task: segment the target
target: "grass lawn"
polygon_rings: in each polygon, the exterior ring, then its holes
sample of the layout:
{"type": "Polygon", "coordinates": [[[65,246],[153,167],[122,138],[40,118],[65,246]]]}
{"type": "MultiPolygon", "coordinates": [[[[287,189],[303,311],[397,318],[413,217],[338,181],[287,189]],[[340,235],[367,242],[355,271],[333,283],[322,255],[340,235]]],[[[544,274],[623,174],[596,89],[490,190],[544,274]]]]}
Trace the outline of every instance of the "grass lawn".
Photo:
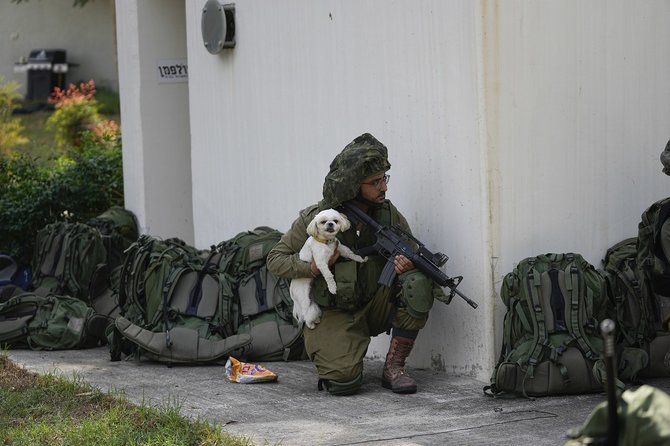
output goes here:
{"type": "MultiPolygon", "coordinates": [[[[229,435],[218,425],[214,425],[206,421],[189,419],[181,416],[179,402],[171,403],[165,407],[151,407],[131,404],[124,394],[104,393],[75,377],[71,380],[52,374],[39,375],[31,373],[11,362],[0,343],[0,445],[99,446],[126,445],[173,445],[250,446],[254,444],[247,438],[229,435]]],[[[30,113],[14,115],[22,121],[24,128],[23,134],[30,141],[14,150],[34,157],[47,165],[59,155],[54,140],[54,132],[46,128],[46,122],[52,111],[43,110],[30,113]]],[[[118,115],[104,115],[109,119],[119,122],[118,115]]]]}
{"type": "MultiPolygon", "coordinates": [[[[47,128],[46,122],[53,111],[47,109],[30,113],[14,115],[22,121],[24,128],[23,135],[29,139],[28,143],[18,146],[15,151],[33,156],[44,163],[48,163],[59,155],[54,140],[54,131],[47,128]]],[[[114,120],[115,122],[120,123],[120,116],[116,114],[112,115],[104,115],[106,119],[114,120]]]]}
{"type": "Polygon", "coordinates": [[[14,115],[22,120],[24,128],[23,135],[29,139],[28,143],[18,146],[14,151],[24,153],[45,161],[57,156],[54,140],[54,132],[46,129],[46,121],[53,111],[47,110],[42,110],[31,113],[14,115]]]}
{"type": "Polygon", "coordinates": [[[6,445],[57,446],[71,446],[153,445],[253,446],[251,439],[229,435],[219,427],[200,420],[191,420],[180,416],[178,404],[158,408],[132,405],[123,394],[114,395],[104,393],[75,379],[71,381],[52,374],[37,375],[17,366],[7,358],[6,352],[0,352],[0,444],[6,445]]]}

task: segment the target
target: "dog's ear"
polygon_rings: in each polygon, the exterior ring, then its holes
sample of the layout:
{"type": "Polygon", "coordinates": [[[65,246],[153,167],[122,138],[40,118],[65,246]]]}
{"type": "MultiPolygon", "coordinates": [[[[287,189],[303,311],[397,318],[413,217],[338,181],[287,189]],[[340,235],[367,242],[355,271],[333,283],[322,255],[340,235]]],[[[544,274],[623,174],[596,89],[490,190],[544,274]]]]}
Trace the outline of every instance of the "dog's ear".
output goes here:
{"type": "Polygon", "coordinates": [[[351,224],[346,215],[342,213],[340,213],[341,227],[341,231],[345,231],[349,229],[351,226],[351,224]]]}
{"type": "Polygon", "coordinates": [[[306,231],[310,236],[315,237],[318,235],[317,220],[316,218],[315,218],[311,220],[306,229],[306,231]]]}

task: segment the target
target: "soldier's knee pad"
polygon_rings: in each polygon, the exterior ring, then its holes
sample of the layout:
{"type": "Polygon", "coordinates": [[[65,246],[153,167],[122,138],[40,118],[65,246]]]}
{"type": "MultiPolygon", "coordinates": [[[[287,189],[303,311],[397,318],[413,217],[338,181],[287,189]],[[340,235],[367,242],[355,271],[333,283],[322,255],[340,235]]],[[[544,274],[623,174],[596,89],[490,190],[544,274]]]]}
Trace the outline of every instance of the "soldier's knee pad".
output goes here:
{"type": "Polygon", "coordinates": [[[433,281],[426,276],[418,269],[414,269],[404,273],[399,276],[399,281],[401,288],[401,299],[409,314],[413,317],[419,319],[426,318],[433,304],[433,281]]]}
{"type": "Polygon", "coordinates": [[[343,381],[337,381],[325,379],[320,379],[318,383],[318,389],[321,390],[326,389],[331,395],[340,396],[352,395],[358,392],[362,384],[363,378],[362,373],[357,376],[357,377],[350,381],[345,382],[343,381]]]}

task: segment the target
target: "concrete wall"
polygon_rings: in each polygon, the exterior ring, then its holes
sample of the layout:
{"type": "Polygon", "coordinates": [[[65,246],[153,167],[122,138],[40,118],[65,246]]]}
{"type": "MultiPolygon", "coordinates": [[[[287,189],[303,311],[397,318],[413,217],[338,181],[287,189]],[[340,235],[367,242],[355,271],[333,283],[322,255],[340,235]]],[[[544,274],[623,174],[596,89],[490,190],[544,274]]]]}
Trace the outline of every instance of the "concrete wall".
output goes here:
{"type": "MultiPolygon", "coordinates": [[[[667,78],[668,66],[670,3],[661,0],[631,3],[624,0],[572,1],[425,0],[412,3],[377,0],[264,2],[236,1],[237,47],[217,55],[208,54],[202,43],[200,24],[202,1],[184,3],[189,76],[190,164],[192,175],[193,232],[195,245],[203,248],[260,224],[286,230],[301,208],[319,200],[323,178],[333,157],[357,135],[369,131],[388,146],[392,168],[388,197],[404,212],[417,236],[429,247],[449,253],[448,274],[466,276],[460,289],[481,304],[475,311],[457,298],[449,307],[437,303],[410,359],[412,365],[487,379],[499,350],[503,311],[498,295],[500,280],[521,258],[547,252],[580,252],[597,267],[607,247],[635,233],[640,213],[649,203],[666,195],[666,178],[661,174],[658,156],[668,138],[666,127],[670,117],[667,78]]],[[[117,2],[117,16],[138,8],[135,34],[141,42],[166,27],[155,18],[157,2],[117,2]]],[[[162,100],[159,95],[144,97],[133,85],[121,98],[139,133],[148,134],[144,120],[166,108],[146,103],[162,100]]],[[[148,197],[130,204],[150,219],[164,206],[180,205],[177,198],[151,204],[148,197]]],[[[134,167],[138,180],[126,179],[127,195],[147,193],[150,188],[139,178],[151,175],[146,167],[134,167]]],[[[124,156],[135,157],[148,146],[126,147],[127,119],[124,113],[124,156]]],[[[383,336],[372,343],[369,355],[382,356],[388,345],[383,336]]],[[[145,57],[141,50],[135,57],[142,66],[145,57]]],[[[166,222],[162,232],[169,233],[171,222],[166,222]]],[[[152,187],[165,186],[158,177],[152,187]]]]}
{"type": "Polygon", "coordinates": [[[73,0],[24,1],[17,5],[8,0],[0,2],[0,75],[7,81],[15,80],[22,85],[20,92],[24,96],[27,92],[27,73],[14,73],[14,65],[23,57],[28,57],[30,50],[44,48],[66,49],[68,61],[80,65],[76,67],[71,67],[66,79],[68,84],[93,79],[97,85],[111,88],[116,91],[118,87],[118,78],[114,20],[115,12],[113,0],[101,0],[91,1],[84,7],[73,7],[73,0]]]}
{"type": "Polygon", "coordinates": [[[118,21],[119,69],[124,169],[125,206],[136,213],[143,233],[164,237],[178,237],[189,243],[193,243],[190,137],[188,106],[188,82],[163,82],[158,74],[158,69],[169,61],[186,59],[184,0],[146,0],[135,2],[117,0],[118,21]]]}
{"type": "MultiPolygon", "coordinates": [[[[488,357],[487,343],[492,348],[492,330],[481,328],[491,326],[486,253],[486,232],[484,167],[480,151],[478,120],[478,63],[476,11],[469,2],[425,2],[423,6],[408,8],[406,3],[368,1],[271,3],[236,1],[237,47],[214,56],[205,51],[200,34],[201,3],[186,3],[190,82],[195,242],[202,247],[258,225],[269,225],[286,231],[300,209],[320,199],[323,179],[333,158],[352,138],[369,131],[389,147],[392,179],[388,195],[404,213],[417,234],[430,248],[445,250],[451,256],[449,273],[466,275],[463,291],[483,304],[476,312],[459,300],[449,308],[438,303],[412,357],[416,365],[469,374],[486,369],[488,357]],[[195,191],[214,191],[210,195],[195,191]]],[[[369,354],[380,356],[386,352],[388,340],[375,340],[369,354]]]]}

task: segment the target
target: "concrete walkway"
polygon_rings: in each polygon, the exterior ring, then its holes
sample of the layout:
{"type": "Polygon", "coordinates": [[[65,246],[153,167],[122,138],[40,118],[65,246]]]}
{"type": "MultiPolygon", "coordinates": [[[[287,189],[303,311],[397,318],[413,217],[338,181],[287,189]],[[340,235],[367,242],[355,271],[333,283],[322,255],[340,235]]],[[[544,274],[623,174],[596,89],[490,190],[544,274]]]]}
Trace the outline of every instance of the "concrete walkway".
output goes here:
{"type": "MultiPolygon", "coordinates": [[[[454,377],[428,370],[409,370],[419,383],[419,392],[413,395],[397,395],[380,387],[381,361],[367,360],[362,391],[357,395],[349,397],[333,397],[326,393],[317,391],[315,370],[310,362],[276,362],[263,364],[279,376],[278,383],[234,384],[226,380],[223,366],[168,366],[144,360],[110,362],[107,349],[102,347],[97,349],[50,352],[19,350],[8,351],[10,359],[32,371],[40,373],[57,373],[69,378],[75,376],[105,391],[123,391],[132,402],[154,405],[179,404],[183,415],[221,423],[227,432],[252,438],[258,444],[294,446],[332,445],[563,445],[567,430],[580,425],[597,404],[605,400],[604,394],[538,398],[534,400],[491,398],[484,395],[481,388],[487,383],[464,377],[454,377]]],[[[646,382],[670,393],[670,378],[650,380],[646,382]]]]}

